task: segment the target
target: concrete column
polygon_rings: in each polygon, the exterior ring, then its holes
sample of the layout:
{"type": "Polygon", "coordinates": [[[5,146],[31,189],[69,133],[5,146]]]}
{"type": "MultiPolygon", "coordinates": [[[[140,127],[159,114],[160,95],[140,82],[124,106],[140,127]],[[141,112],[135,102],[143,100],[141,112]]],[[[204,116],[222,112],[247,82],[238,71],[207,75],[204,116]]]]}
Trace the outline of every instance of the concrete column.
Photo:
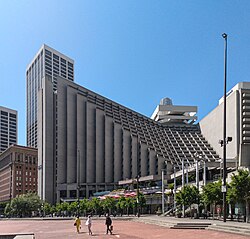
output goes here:
{"type": "Polygon", "coordinates": [[[67,146],[66,144],[67,150],[67,184],[76,183],[77,167],[77,154],[76,135],[77,135],[76,131],[77,127],[76,112],[76,96],[73,89],[70,87],[67,88],[67,146]]]}
{"type": "Polygon", "coordinates": [[[132,157],[131,155],[132,159],[132,173],[131,177],[134,178],[136,178],[138,174],[139,171],[138,166],[138,141],[137,137],[133,136],[131,136],[131,142],[132,153],[131,151],[132,157]]]}
{"type": "Polygon", "coordinates": [[[86,156],[86,179],[87,183],[93,183],[95,182],[96,174],[95,176],[96,170],[95,165],[96,161],[95,148],[96,148],[95,141],[96,140],[95,135],[95,129],[96,125],[95,116],[95,105],[89,102],[87,102],[86,107],[86,151],[87,149],[86,156]]]}
{"type": "Polygon", "coordinates": [[[127,179],[131,178],[131,145],[130,132],[126,130],[123,129],[123,179],[127,179]]]}
{"type": "Polygon", "coordinates": [[[203,179],[203,186],[207,185],[206,184],[206,162],[204,159],[203,163],[204,161],[204,166],[203,179]]]}
{"type": "Polygon", "coordinates": [[[151,149],[149,152],[149,171],[150,175],[155,175],[157,173],[156,170],[156,153],[155,151],[151,149]]]}
{"type": "Polygon", "coordinates": [[[199,191],[199,163],[197,159],[196,161],[196,186],[199,191]]]}
{"type": "Polygon", "coordinates": [[[117,182],[122,179],[122,171],[123,167],[122,160],[122,129],[120,124],[116,124],[115,122],[114,127],[114,181],[117,182]]]}
{"type": "Polygon", "coordinates": [[[98,109],[96,109],[96,181],[97,183],[101,183],[105,181],[105,170],[104,172],[105,166],[105,125],[104,112],[98,109]]]}
{"type": "Polygon", "coordinates": [[[148,167],[149,162],[148,155],[148,146],[146,144],[142,143],[141,146],[141,175],[139,176],[147,176],[148,174],[148,170],[149,172],[148,167]]]}
{"type": "Polygon", "coordinates": [[[77,94],[77,140],[77,150],[79,150],[80,154],[79,162],[80,182],[81,183],[85,183],[86,181],[86,147],[85,149],[86,141],[86,136],[85,132],[86,124],[86,108],[85,110],[86,104],[86,98],[79,94],[77,94]]]}
{"type": "Polygon", "coordinates": [[[113,119],[107,116],[105,116],[105,183],[109,183],[113,182],[114,166],[114,137],[113,119]]]}
{"type": "Polygon", "coordinates": [[[174,211],[176,208],[176,191],[177,187],[176,182],[176,167],[174,164],[174,211]]]}

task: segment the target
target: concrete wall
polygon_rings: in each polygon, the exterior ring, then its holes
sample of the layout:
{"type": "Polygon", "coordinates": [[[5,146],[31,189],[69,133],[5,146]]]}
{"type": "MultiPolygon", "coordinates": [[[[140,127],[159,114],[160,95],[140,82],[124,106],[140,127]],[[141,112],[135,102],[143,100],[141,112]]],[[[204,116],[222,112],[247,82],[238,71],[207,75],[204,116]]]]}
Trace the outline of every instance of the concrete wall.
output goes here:
{"type": "MultiPolygon", "coordinates": [[[[200,124],[201,131],[204,136],[220,156],[221,158],[223,155],[223,147],[220,147],[219,140],[223,139],[223,113],[224,105],[223,103],[219,105],[212,111],[200,121],[199,126],[200,124]]],[[[238,111],[239,107],[238,105],[239,97],[239,93],[236,91],[227,97],[227,125],[226,123],[227,131],[227,137],[230,136],[234,140],[227,145],[227,158],[233,158],[237,157],[239,149],[239,141],[238,137],[239,127],[239,115],[238,111]]]]}

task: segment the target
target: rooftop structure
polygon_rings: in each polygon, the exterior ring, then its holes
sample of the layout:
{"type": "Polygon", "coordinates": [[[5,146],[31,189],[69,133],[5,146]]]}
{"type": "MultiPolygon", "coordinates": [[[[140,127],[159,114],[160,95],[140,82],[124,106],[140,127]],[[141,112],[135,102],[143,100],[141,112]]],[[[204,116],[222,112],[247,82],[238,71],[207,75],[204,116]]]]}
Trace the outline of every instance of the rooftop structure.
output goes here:
{"type": "Polygon", "coordinates": [[[197,119],[196,112],[197,114],[197,106],[177,106],[172,104],[172,100],[169,98],[163,98],[160,102],[160,103],[156,108],[154,112],[150,118],[160,123],[165,125],[168,124],[193,124],[197,119]]]}

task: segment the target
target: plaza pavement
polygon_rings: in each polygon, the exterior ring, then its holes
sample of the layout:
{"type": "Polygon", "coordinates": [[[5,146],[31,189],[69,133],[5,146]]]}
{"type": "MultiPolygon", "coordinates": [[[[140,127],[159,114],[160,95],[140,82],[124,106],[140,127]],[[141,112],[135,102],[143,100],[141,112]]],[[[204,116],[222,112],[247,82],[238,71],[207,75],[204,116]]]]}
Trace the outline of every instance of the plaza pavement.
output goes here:
{"type": "MultiPolygon", "coordinates": [[[[85,218],[82,218],[82,226],[81,233],[77,234],[73,225],[74,219],[49,218],[43,219],[38,218],[36,219],[0,219],[0,235],[17,234],[34,234],[34,239],[59,239],[98,238],[111,239],[109,238],[134,239],[150,239],[154,238],[161,239],[207,239],[205,238],[214,239],[246,239],[250,236],[222,232],[213,230],[181,229],[171,229],[166,225],[171,222],[185,222],[196,221],[200,222],[204,220],[192,219],[184,219],[155,216],[143,216],[138,219],[134,217],[125,217],[121,218],[119,217],[113,218],[114,231],[114,235],[105,235],[105,217],[93,217],[93,224],[92,228],[93,234],[92,236],[88,235],[86,226],[85,225],[85,218]],[[159,223],[165,223],[165,225],[159,223]]],[[[246,225],[249,228],[248,224],[233,222],[226,222],[230,227],[242,226],[246,225]]],[[[22,239],[30,238],[22,236],[22,239]]],[[[217,221],[219,224],[224,222],[217,221]]],[[[213,220],[205,220],[206,222],[213,220]]],[[[5,238],[0,236],[0,239],[5,238]]]]}

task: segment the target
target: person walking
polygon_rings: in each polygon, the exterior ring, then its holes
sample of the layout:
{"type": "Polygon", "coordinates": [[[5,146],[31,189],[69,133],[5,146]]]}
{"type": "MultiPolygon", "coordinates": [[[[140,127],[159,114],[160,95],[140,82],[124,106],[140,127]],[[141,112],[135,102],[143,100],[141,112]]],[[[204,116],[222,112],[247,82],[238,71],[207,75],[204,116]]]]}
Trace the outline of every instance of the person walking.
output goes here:
{"type": "Polygon", "coordinates": [[[106,214],[106,219],[105,223],[106,227],[106,233],[107,235],[109,231],[112,236],[112,229],[111,231],[112,225],[112,221],[109,215],[110,214],[106,214]]]}
{"type": "Polygon", "coordinates": [[[85,225],[87,225],[88,229],[89,235],[92,235],[92,231],[91,228],[92,224],[92,220],[91,215],[88,215],[85,225]]]}
{"type": "Polygon", "coordinates": [[[78,215],[76,219],[75,218],[74,226],[76,226],[77,233],[80,233],[81,223],[81,221],[78,215]]]}

